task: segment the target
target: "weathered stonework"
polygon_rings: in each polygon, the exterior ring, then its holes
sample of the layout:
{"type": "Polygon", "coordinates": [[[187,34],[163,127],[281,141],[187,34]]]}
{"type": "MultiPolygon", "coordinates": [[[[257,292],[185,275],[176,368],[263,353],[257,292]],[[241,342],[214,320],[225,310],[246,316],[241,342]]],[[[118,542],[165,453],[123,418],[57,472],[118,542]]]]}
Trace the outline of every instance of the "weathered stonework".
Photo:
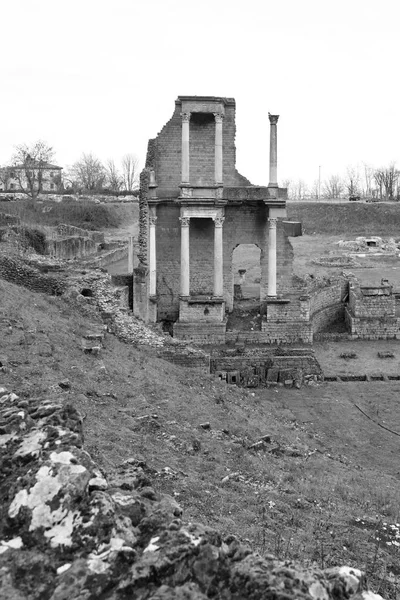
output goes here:
{"type": "Polygon", "coordinates": [[[108,480],[83,447],[82,419],[75,409],[61,400],[20,398],[17,394],[0,387],[0,512],[0,596],[5,599],[26,600],[43,600],[96,599],[122,600],[127,598],[163,600],[182,599],[202,600],[223,598],[227,600],[259,600],[266,598],[285,600],[322,598],[326,600],[381,600],[381,596],[368,592],[365,576],[356,568],[339,567],[323,570],[277,559],[270,555],[262,558],[231,535],[223,537],[215,529],[185,521],[180,507],[171,496],[157,494],[151,485],[153,476],[158,473],[144,462],[133,457],[116,467],[108,480]]]}
{"type": "MultiPolygon", "coordinates": [[[[176,323],[175,334],[191,340],[199,339],[198,322],[224,324],[225,314],[233,309],[234,285],[232,267],[232,253],[239,244],[256,244],[261,250],[261,302],[267,301],[268,297],[285,294],[290,287],[292,250],[281,222],[285,215],[286,190],[278,187],[275,180],[267,187],[254,186],[235,169],[235,102],[232,98],[181,96],[176,100],[174,114],[155,139],[150,140],[145,169],[142,174],[140,199],[139,270],[134,277],[142,299],[136,303],[136,315],[146,320],[171,321],[176,323]],[[182,299],[198,295],[211,301],[205,316],[204,309],[200,312],[193,304],[182,303],[182,299]],[[223,299],[224,305],[220,316],[216,319],[213,298],[223,299]],[[154,232],[153,238],[150,228],[150,218],[154,232]],[[150,256],[154,262],[149,271],[150,256]]],[[[273,176],[276,180],[276,115],[270,125],[274,130],[272,141],[273,176]]],[[[220,327],[213,337],[211,327],[206,336],[209,343],[222,341],[220,327]]]]}
{"type": "Polygon", "coordinates": [[[350,282],[349,291],[349,301],[346,307],[345,316],[351,339],[400,339],[400,319],[396,314],[396,298],[393,292],[392,286],[386,281],[382,281],[381,286],[360,286],[356,279],[350,282]]]}

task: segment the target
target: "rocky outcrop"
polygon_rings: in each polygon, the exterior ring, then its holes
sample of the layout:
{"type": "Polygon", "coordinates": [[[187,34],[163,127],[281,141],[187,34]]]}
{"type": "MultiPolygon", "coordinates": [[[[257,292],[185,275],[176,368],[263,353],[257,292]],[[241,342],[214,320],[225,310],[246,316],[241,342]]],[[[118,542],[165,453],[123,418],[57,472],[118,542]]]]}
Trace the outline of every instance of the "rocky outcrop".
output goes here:
{"type": "Polygon", "coordinates": [[[224,537],[209,527],[183,521],[181,508],[172,497],[157,494],[151,486],[153,471],[142,461],[132,458],[121,464],[107,481],[83,446],[83,430],[80,415],[73,407],[54,398],[23,398],[0,387],[0,598],[11,600],[180,599],[269,599],[279,600],[302,599],[372,599],[380,597],[366,591],[365,579],[358,570],[344,567],[322,571],[315,568],[305,568],[290,562],[280,562],[271,556],[261,558],[232,536],[224,537]]]}

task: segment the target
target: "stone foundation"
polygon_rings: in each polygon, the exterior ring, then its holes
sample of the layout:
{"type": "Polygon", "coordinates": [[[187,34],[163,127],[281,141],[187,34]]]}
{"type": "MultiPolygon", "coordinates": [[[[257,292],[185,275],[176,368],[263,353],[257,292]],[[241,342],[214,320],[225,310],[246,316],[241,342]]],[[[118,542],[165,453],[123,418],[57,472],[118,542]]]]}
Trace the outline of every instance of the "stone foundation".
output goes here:
{"type": "Polygon", "coordinates": [[[204,345],[225,344],[226,323],[211,322],[181,322],[179,321],[174,324],[173,329],[174,337],[191,342],[195,344],[204,345]]]}

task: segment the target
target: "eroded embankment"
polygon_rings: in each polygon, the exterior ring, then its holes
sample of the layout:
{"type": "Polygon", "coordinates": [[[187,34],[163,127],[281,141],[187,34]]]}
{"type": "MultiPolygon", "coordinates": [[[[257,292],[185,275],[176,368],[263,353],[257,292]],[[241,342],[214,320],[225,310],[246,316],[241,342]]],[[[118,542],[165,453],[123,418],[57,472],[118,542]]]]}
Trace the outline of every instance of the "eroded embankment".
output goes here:
{"type": "Polygon", "coordinates": [[[183,521],[181,508],[170,496],[157,494],[151,486],[152,473],[145,463],[132,458],[121,464],[107,481],[83,446],[82,421],[78,412],[71,406],[46,398],[19,398],[17,394],[1,389],[0,394],[0,504],[1,508],[0,535],[0,597],[20,600],[115,599],[130,598],[141,599],[204,598],[245,599],[270,598],[286,600],[297,598],[376,598],[365,590],[365,581],[360,572],[346,568],[338,568],[322,571],[276,560],[272,557],[262,558],[230,536],[223,539],[214,529],[183,521]]]}

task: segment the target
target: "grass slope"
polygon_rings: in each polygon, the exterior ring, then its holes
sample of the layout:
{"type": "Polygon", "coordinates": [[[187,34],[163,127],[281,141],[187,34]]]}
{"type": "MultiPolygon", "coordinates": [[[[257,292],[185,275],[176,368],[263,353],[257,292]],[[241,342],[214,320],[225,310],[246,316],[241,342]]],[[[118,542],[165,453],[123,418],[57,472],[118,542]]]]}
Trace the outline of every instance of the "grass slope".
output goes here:
{"type": "Polygon", "coordinates": [[[255,550],[274,553],[280,557],[315,561],[321,566],[347,564],[366,569],[374,588],[387,597],[395,598],[399,556],[396,525],[400,520],[400,487],[398,457],[400,438],[370,421],[354,405],[355,401],[368,414],[400,431],[397,403],[400,383],[352,384],[328,384],[300,390],[272,389],[246,390],[220,383],[210,376],[202,377],[158,359],[154,350],[126,345],[108,333],[100,358],[83,354],[80,348],[81,330],[100,323],[95,310],[82,312],[61,297],[47,297],[33,293],[0,280],[0,361],[6,368],[0,375],[0,384],[27,398],[43,395],[58,398],[77,407],[84,416],[86,447],[107,474],[127,457],[142,456],[154,471],[154,486],[175,496],[182,506],[187,519],[197,520],[249,540],[255,550]],[[272,441],[259,451],[250,450],[249,446],[268,433],[272,441]],[[64,392],[58,384],[69,379],[70,388],[64,392]]]}
{"type": "Polygon", "coordinates": [[[400,203],[364,203],[350,202],[346,204],[313,203],[288,202],[287,207],[287,213],[290,220],[303,222],[303,232],[307,234],[323,234],[355,237],[365,235],[374,235],[387,237],[391,236],[398,237],[400,229],[400,203]]]}

